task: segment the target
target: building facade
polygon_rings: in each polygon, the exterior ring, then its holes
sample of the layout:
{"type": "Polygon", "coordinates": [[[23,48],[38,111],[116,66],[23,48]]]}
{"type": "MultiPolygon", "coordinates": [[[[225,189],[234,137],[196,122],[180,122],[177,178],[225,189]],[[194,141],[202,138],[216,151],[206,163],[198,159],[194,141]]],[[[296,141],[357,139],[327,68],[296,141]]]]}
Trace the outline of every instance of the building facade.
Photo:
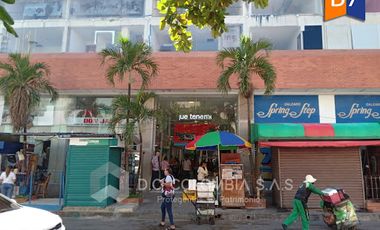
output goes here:
{"type": "MultiPolygon", "coordinates": [[[[220,70],[215,63],[216,51],[229,47],[238,47],[240,35],[251,36],[254,40],[266,39],[272,42],[274,47],[271,58],[278,75],[275,95],[316,97],[319,111],[318,121],[312,116],[306,118],[307,123],[338,123],[338,113],[332,109],[340,96],[369,96],[377,98],[380,94],[380,71],[377,64],[380,59],[380,3],[376,0],[367,0],[366,22],[362,22],[346,17],[339,18],[328,22],[323,22],[323,5],[321,0],[311,0],[306,2],[302,0],[271,0],[269,7],[263,10],[256,9],[253,5],[239,2],[229,8],[226,20],[229,30],[219,38],[212,38],[210,31],[193,28],[193,52],[186,54],[175,52],[167,32],[159,30],[160,15],[156,8],[156,0],[50,0],[18,0],[15,5],[7,7],[15,20],[15,28],[20,37],[15,38],[2,30],[0,37],[0,60],[6,60],[6,53],[17,52],[32,53],[32,59],[48,63],[51,69],[51,80],[60,93],[60,98],[54,104],[45,98],[33,115],[33,127],[28,131],[38,133],[78,133],[109,134],[114,132],[108,128],[111,100],[118,95],[126,93],[127,83],[118,83],[114,88],[105,81],[105,68],[101,66],[96,52],[115,44],[120,33],[134,41],[145,41],[155,51],[153,56],[159,65],[159,74],[148,87],[158,95],[148,103],[151,108],[171,109],[173,105],[182,108],[178,117],[171,117],[169,124],[160,124],[156,119],[144,123],[143,134],[143,177],[149,179],[151,155],[159,145],[165,153],[176,155],[183,153],[183,144],[188,137],[181,132],[189,125],[212,123],[216,120],[246,138],[247,134],[246,100],[239,97],[235,79],[231,83],[233,90],[226,96],[217,91],[216,83],[220,70]],[[165,126],[168,132],[160,134],[160,126],[165,126]]],[[[50,141],[50,169],[63,170],[68,140],[61,137],[57,138],[45,137],[30,138],[33,144],[50,141]]],[[[8,109],[0,95],[0,133],[12,133],[8,109]]],[[[258,78],[253,80],[256,96],[264,95],[263,84],[258,78]]],[[[137,92],[140,82],[137,76],[133,85],[133,93],[137,92]]],[[[58,183],[59,177],[52,179],[52,184],[58,183]]],[[[258,123],[259,116],[252,119],[258,123]]],[[[377,118],[370,122],[379,122],[377,118]]]]}
{"type": "MultiPolygon", "coordinates": [[[[16,30],[20,36],[20,39],[16,39],[8,34],[3,29],[0,39],[0,52],[62,53],[80,53],[97,52],[106,47],[114,44],[120,34],[128,37],[133,41],[143,41],[150,45],[154,51],[175,51],[166,30],[160,32],[159,25],[161,16],[156,7],[157,0],[114,0],[110,1],[102,0],[97,1],[85,0],[18,0],[15,5],[8,6],[10,14],[14,17],[16,30]]],[[[323,21],[323,0],[311,0],[306,2],[301,0],[271,0],[269,6],[265,9],[256,9],[253,4],[247,4],[243,2],[237,2],[228,9],[229,14],[226,19],[229,31],[219,38],[213,38],[207,29],[189,28],[193,33],[193,51],[215,51],[228,47],[238,46],[240,35],[252,36],[255,40],[264,38],[270,40],[276,50],[340,49],[380,49],[379,13],[380,7],[378,0],[366,0],[366,21],[362,22],[345,17],[326,22],[323,21]]]]}

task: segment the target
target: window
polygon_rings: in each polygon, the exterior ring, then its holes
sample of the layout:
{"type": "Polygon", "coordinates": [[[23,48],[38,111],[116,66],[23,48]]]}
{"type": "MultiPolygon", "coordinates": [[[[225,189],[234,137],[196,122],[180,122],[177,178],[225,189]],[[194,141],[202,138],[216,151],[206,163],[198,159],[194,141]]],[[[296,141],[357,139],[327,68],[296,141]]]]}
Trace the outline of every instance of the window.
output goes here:
{"type": "Polygon", "coordinates": [[[379,39],[380,33],[380,26],[376,25],[366,25],[362,24],[364,25],[353,25],[352,28],[352,34],[353,48],[356,49],[379,49],[380,47],[380,37],[379,39]]]}
{"type": "Polygon", "coordinates": [[[313,14],[321,15],[322,13],[322,1],[320,0],[306,0],[308,1],[302,0],[270,0],[269,2],[269,6],[263,9],[259,9],[255,8],[254,4],[252,4],[252,14],[255,15],[283,15],[304,14],[310,14],[315,15],[313,14]]]}
{"type": "Polygon", "coordinates": [[[320,26],[305,26],[305,29],[303,33],[303,46],[304,50],[313,49],[323,49],[322,36],[322,27],[320,26]]]}
{"type": "Polygon", "coordinates": [[[26,20],[35,19],[45,19],[62,18],[63,12],[65,5],[65,0],[52,0],[48,1],[42,0],[17,0],[14,4],[6,6],[8,11],[13,18],[17,20],[21,20],[28,19],[26,20]]]}
{"type": "Polygon", "coordinates": [[[76,17],[118,17],[123,16],[138,17],[142,17],[144,14],[144,0],[95,0],[97,1],[91,0],[73,0],[71,5],[70,12],[71,16],[76,17]]]}
{"type": "Polygon", "coordinates": [[[67,112],[68,113],[67,120],[67,125],[108,125],[109,121],[112,117],[112,113],[111,106],[113,98],[108,98],[86,97],[76,97],[73,104],[69,108],[67,112]]]}

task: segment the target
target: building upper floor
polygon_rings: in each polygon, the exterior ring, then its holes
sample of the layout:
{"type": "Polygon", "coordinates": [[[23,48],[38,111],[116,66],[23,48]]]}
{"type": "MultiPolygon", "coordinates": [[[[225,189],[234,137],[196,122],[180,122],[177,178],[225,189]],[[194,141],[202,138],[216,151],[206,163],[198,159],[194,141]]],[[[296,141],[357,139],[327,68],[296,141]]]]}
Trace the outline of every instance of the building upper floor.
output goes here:
{"type": "MultiPolygon", "coordinates": [[[[15,5],[7,6],[10,13],[16,19],[15,28],[20,36],[16,38],[9,34],[3,28],[0,34],[0,52],[5,53],[17,52],[44,53],[82,53],[97,52],[104,48],[112,46],[116,43],[119,35],[127,36],[133,41],[143,41],[150,45],[154,51],[175,51],[174,47],[166,30],[161,31],[159,27],[161,15],[156,8],[156,0],[22,0],[17,0],[15,5]]],[[[229,15],[226,20],[229,30],[218,38],[212,37],[209,29],[189,28],[193,36],[193,51],[215,51],[239,45],[239,38],[243,35],[252,37],[254,40],[265,39],[273,43],[273,49],[278,50],[338,49],[380,49],[380,0],[366,0],[367,18],[364,22],[346,17],[342,17],[328,22],[323,22],[323,7],[322,0],[271,0],[269,6],[265,9],[256,9],[254,5],[243,2],[238,2],[232,5],[228,10],[229,15]]]]}
{"type": "MultiPolygon", "coordinates": [[[[14,5],[6,5],[10,13],[16,20],[35,20],[58,19],[101,18],[111,17],[116,18],[125,18],[158,17],[162,16],[157,8],[157,4],[158,0],[17,0],[14,5]]],[[[323,15],[323,0],[270,0],[267,8],[261,9],[256,8],[254,4],[241,1],[237,1],[227,9],[229,17],[240,16],[250,16],[252,17],[274,15],[272,16],[291,15],[323,15]]],[[[366,0],[366,12],[380,12],[380,4],[378,0],[366,0]]]]}

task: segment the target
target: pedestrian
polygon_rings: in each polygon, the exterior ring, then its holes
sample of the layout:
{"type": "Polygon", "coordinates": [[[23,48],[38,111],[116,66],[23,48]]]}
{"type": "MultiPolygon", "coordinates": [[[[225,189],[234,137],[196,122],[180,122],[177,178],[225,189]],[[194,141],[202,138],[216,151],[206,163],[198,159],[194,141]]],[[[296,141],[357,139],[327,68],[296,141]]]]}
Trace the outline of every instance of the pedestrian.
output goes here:
{"type": "Polygon", "coordinates": [[[4,195],[11,199],[12,199],[14,187],[14,183],[16,182],[16,175],[12,172],[10,167],[8,165],[5,172],[1,173],[0,178],[0,183],[2,183],[1,192],[4,195]]]}
{"type": "Polygon", "coordinates": [[[172,170],[173,175],[178,178],[179,168],[179,163],[177,158],[175,157],[174,157],[169,161],[170,167],[172,170]]]}
{"type": "Polygon", "coordinates": [[[188,158],[190,157],[186,157],[184,161],[183,162],[182,166],[184,177],[184,179],[191,179],[192,163],[190,159],[188,158]]]}
{"type": "Polygon", "coordinates": [[[199,167],[197,173],[197,177],[198,181],[203,181],[207,179],[208,175],[207,163],[204,160],[199,167]]]}
{"type": "Polygon", "coordinates": [[[166,211],[168,214],[170,223],[170,227],[166,228],[168,230],[175,229],[174,221],[173,216],[172,204],[174,197],[175,187],[175,179],[172,174],[172,172],[170,168],[168,168],[164,170],[165,178],[161,180],[162,192],[162,196],[163,200],[161,206],[161,212],[162,216],[160,225],[161,227],[165,227],[165,223],[166,211]]]}
{"type": "Polygon", "coordinates": [[[159,189],[158,184],[159,177],[160,171],[160,166],[159,162],[160,152],[157,151],[152,158],[151,162],[152,168],[152,172],[150,188],[151,190],[155,189],[159,189]]]}
{"type": "Polygon", "coordinates": [[[290,225],[300,216],[301,217],[302,225],[302,230],[308,230],[309,228],[309,215],[307,205],[309,197],[312,193],[320,195],[324,195],[321,190],[315,187],[314,184],[317,180],[311,175],[306,175],[305,180],[299,188],[296,193],[295,197],[293,201],[293,210],[291,214],[285,220],[282,225],[283,230],[287,230],[290,225]]]}
{"type": "Polygon", "coordinates": [[[164,178],[165,178],[164,171],[169,168],[170,168],[170,164],[169,163],[166,156],[164,156],[162,161],[161,162],[161,170],[163,177],[164,178]]]}

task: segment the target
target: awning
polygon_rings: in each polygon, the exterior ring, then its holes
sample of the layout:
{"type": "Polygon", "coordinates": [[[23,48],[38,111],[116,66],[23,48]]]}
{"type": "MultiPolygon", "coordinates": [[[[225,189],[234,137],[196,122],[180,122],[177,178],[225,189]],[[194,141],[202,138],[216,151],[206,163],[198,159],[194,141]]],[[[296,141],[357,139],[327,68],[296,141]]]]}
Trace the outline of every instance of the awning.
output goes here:
{"type": "Polygon", "coordinates": [[[351,147],[370,146],[380,146],[380,141],[373,140],[375,141],[265,141],[259,142],[259,147],[351,147]]]}
{"type": "Polygon", "coordinates": [[[275,124],[254,124],[253,128],[252,137],[254,141],[283,140],[373,140],[380,139],[380,123],[350,123],[328,124],[302,124],[279,123],[275,124]]]}

